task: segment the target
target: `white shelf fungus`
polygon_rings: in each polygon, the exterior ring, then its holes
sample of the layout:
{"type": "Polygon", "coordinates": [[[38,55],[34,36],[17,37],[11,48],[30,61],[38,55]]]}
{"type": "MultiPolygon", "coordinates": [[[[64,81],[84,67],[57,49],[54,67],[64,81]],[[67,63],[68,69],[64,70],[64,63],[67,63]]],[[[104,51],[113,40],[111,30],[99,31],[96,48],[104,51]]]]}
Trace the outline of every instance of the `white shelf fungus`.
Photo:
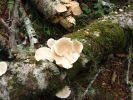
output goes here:
{"type": "Polygon", "coordinates": [[[70,96],[71,92],[70,88],[67,86],[65,86],[62,90],[56,93],[56,96],[59,98],[66,98],[70,96]]]}
{"type": "Polygon", "coordinates": [[[66,17],[67,21],[75,25],[76,24],[76,20],[71,16],[67,16],[69,17],[66,17]]]}
{"type": "Polygon", "coordinates": [[[73,40],[73,50],[78,53],[81,53],[83,49],[83,47],[82,43],[76,40],[73,40]]]}
{"type": "Polygon", "coordinates": [[[65,5],[61,4],[59,4],[55,5],[55,7],[56,11],[60,13],[68,11],[67,10],[67,9],[65,5]]]}
{"type": "Polygon", "coordinates": [[[51,48],[55,43],[57,41],[51,38],[47,41],[47,42],[48,47],[51,48]]]}
{"type": "Polygon", "coordinates": [[[81,51],[82,53],[83,48],[83,44],[80,42],[76,40],[72,40],[69,38],[64,37],[62,38],[58,39],[60,40],[55,40],[51,38],[47,41],[47,44],[49,48],[45,47],[42,47],[36,50],[35,54],[35,58],[37,61],[42,60],[48,60],[52,62],[54,59],[56,63],[56,64],[60,66],[61,67],[68,69],[73,67],[73,63],[75,63],[78,59],[80,56],[81,51]]]}
{"type": "Polygon", "coordinates": [[[7,69],[7,65],[8,66],[6,62],[2,61],[0,63],[0,76],[1,76],[6,73],[7,69]]]}
{"type": "Polygon", "coordinates": [[[53,62],[52,53],[51,55],[51,50],[49,48],[45,47],[40,47],[42,48],[37,49],[35,53],[35,58],[37,61],[44,60],[49,60],[49,61],[53,62]]]}
{"type": "Polygon", "coordinates": [[[70,10],[72,11],[73,15],[77,16],[81,14],[82,12],[81,8],[80,7],[78,2],[76,1],[71,1],[69,7],[70,5],[70,10]]]}
{"type": "Polygon", "coordinates": [[[60,56],[65,56],[63,55],[70,54],[72,51],[72,42],[70,38],[62,38],[60,39],[55,43],[54,48],[56,54],[60,56]]]}

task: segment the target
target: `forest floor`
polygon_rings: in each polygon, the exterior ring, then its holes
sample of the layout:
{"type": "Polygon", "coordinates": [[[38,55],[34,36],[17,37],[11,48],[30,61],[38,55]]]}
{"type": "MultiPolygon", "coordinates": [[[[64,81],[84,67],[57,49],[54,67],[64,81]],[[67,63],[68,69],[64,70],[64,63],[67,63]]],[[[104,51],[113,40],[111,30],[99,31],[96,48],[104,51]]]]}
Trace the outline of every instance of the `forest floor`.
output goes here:
{"type": "MultiPolygon", "coordinates": [[[[130,88],[127,84],[126,86],[126,75],[127,65],[127,61],[125,59],[127,58],[122,59],[118,57],[115,57],[111,59],[110,58],[106,65],[105,69],[98,77],[94,83],[93,86],[96,90],[97,96],[96,98],[101,98],[99,99],[95,99],[98,100],[113,100],[111,99],[116,100],[128,100],[132,99],[130,98],[131,94],[130,96],[131,91],[130,93],[130,88]]],[[[133,81],[133,72],[132,74],[133,69],[132,64],[130,71],[129,79],[132,81],[133,81]]]]}
{"type": "MultiPolygon", "coordinates": [[[[93,87],[96,91],[96,95],[95,97],[91,96],[88,97],[87,95],[84,99],[85,100],[112,100],[113,97],[113,100],[130,100],[130,87],[126,85],[126,80],[125,82],[126,74],[126,70],[128,65],[127,64],[127,54],[124,54],[124,57],[123,54],[119,54],[119,55],[111,57],[108,61],[107,60],[106,66],[104,70],[97,78],[93,84],[93,87]]],[[[3,19],[7,19],[7,1],[5,0],[0,0],[0,15],[3,19]]],[[[0,42],[3,41],[2,33],[4,33],[4,30],[2,26],[0,26],[0,42]]],[[[133,81],[133,63],[130,70],[130,72],[129,76],[131,81],[133,81]]]]}

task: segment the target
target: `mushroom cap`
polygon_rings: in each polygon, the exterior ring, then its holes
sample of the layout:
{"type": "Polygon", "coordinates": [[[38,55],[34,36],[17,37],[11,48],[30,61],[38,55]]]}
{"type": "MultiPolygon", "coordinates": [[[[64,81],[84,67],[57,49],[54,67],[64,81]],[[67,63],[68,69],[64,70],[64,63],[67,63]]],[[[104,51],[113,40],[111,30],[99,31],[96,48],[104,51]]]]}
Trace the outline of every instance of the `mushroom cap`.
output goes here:
{"type": "Polygon", "coordinates": [[[73,43],[70,38],[69,38],[64,37],[56,41],[55,45],[54,46],[55,53],[60,56],[63,56],[67,54],[71,54],[72,50],[73,43]]]}
{"type": "Polygon", "coordinates": [[[47,44],[49,48],[53,48],[52,47],[55,43],[57,41],[52,38],[50,38],[49,40],[48,38],[47,44]]]}
{"type": "Polygon", "coordinates": [[[82,52],[83,47],[82,43],[76,40],[72,40],[69,38],[63,37],[65,38],[62,38],[56,41],[56,42],[53,47],[53,51],[55,52],[54,54],[54,58],[56,62],[59,66],[60,63],[62,67],[67,68],[67,69],[72,67],[71,63],[72,64],[75,63],[78,59],[80,57],[80,53],[82,52]],[[60,58],[61,59],[56,58],[57,56],[60,57],[60,58]],[[65,66],[65,62],[66,64],[68,67],[65,66]],[[61,58],[62,57],[62,60],[61,58]]]}
{"type": "Polygon", "coordinates": [[[69,61],[70,65],[71,64],[75,63],[78,59],[80,56],[80,54],[78,53],[74,53],[74,52],[68,55],[67,53],[64,57],[69,61]]]}
{"type": "Polygon", "coordinates": [[[70,4],[71,5],[70,8],[74,16],[75,14],[76,16],[81,14],[82,12],[81,7],[80,9],[79,3],[75,1],[71,1],[70,4]]]}
{"type": "Polygon", "coordinates": [[[73,24],[69,22],[66,18],[67,17],[60,17],[59,23],[66,29],[71,29],[69,28],[73,27],[73,24]]]}
{"type": "Polygon", "coordinates": [[[8,66],[6,62],[2,61],[0,63],[0,76],[1,76],[6,73],[7,69],[7,65],[8,66]]]}
{"type": "Polygon", "coordinates": [[[69,69],[73,67],[72,63],[71,65],[70,62],[64,57],[59,57],[59,58],[55,60],[57,65],[60,65],[58,66],[62,67],[66,69],[69,69]]]}
{"type": "Polygon", "coordinates": [[[68,87],[70,86],[65,86],[63,89],[56,93],[56,96],[60,98],[66,98],[70,96],[71,92],[70,88],[68,87]]]}
{"type": "Polygon", "coordinates": [[[83,49],[83,44],[77,40],[73,40],[73,48],[74,52],[81,53],[83,49]]]}
{"type": "Polygon", "coordinates": [[[63,3],[67,3],[71,2],[71,0],[59,0],[63,3]]]}
{"type": "Polygon", "coordinates": [[[60,56],[56,54],[53,48],[52,49],[52,56],[54,59],[57,65],[59,65],[59,66],[64,68],[67,69],[72,68],[73,67],[71,63],[63,56],[60,56]]]}
{"type": "Polygon", "coordinates": [[[44,47],[40,47],[42,48],[37,49],[35,53],[35,58],[37,61],[44,60],[48,60],[52,62],[53,62],[54,58],[53,60],[52,54],[50,48],[44,47]]]}
{"type": "Polygon", "coordinates": [[[55,7],[56,11],[60,13],[68,11],[67,10],[67,9],[65,5],[58,3],[59,4],[55,5],[54,9],[55,7]]]}
{"type": "Polygon", "coordinates": [[[66,19],[71,23],[75,25],[76,24],[76,20],[71,16],[66,17],[66,19]]]}

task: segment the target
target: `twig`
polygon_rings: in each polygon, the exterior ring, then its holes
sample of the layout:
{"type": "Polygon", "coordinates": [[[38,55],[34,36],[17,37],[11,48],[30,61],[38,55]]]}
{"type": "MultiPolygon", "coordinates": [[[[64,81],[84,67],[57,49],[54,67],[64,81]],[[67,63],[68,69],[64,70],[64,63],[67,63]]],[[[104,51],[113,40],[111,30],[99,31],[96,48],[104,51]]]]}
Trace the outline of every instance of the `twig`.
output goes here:
{"type": "Polygon", "coordinates": [[[8,32],[9,32],[13,31],[12,30],[4,20],[4,19],[0,17],[0,23],[9,31],[7,32],[9,36],[9,34],[8,32]]]}
{"type": "MultiPolygon", "coordinates": [[[[11,53],[9,54],[16,53],[17,49],[17,43],[15,38],[16,36],[17,31],[18,33],[17,29],[19,29],[17,27],[19,18],[18,9],[20,0],[15,0],[15,3],[13,11],[13,16],[12,14],[13,18],[11,25],[10,27],[1,17],[0,20],[0,21],[7,30],[8,35],[9,37],[10,49],[11,53]]],[[[12,55],[11,56],[12,58],[12,55]]]]}
{"type": "Polygon", "coordinates": [[[133,82],[129,80],[129,71],[131,66],[132,56],[132,44],[129,48],[129,53],[127,58],[128,60],[128,67],[126,73],[126,84],[129,85],[130,85],[131,95],[131,100],[133,100],[133,82]]]}
{"type": "Polygon", "coordinates": [[[80,99],[81,100],[82,100],[87,93],[89,89],[89,87],[90,89],[92,85],[97,78],[99,74],[103,71],[103,69],[99,69],[95,76],[94,77],[88,85],[86,89],[80,99]]]}
{"type": "Polygon", "coordinates": [[[17,28],[18,29],[17,27],[19,22],[19,18],[18,9],[20,2],[20,0],[15,0],[14,10],[13,11],[13,16],[12,14],[13,18],[10,28],[11,26],[12,32],[11,31],[9,39],[11,46],[11,51],[14,53],[16,53],[17,49],[17,45],[15,37],[16,37],[16,33],[18,32],[17,28]]]}
{"type": "Polygon", "coordinates": [[[16,51],[17,44],[15,38],[14,34],[15,36],[14,32],[15,33],[13,29],[10,27],[8,25],[4,20],[3,18],[0,18],[0,21],[5,28],[7,29],[7,33],[9,37],[9,41],[11,50],[12,52],[16,51]]]}
{"type": "Polygon", "coordinates": [[[132,54],[132,46],[130,46],[129,49],[129,54],[127,60],[128,58],[128,66],[126,74],[126,84],[130,84],[129,79],[129,71],[131,64],[132,56],[131,58],[132,54]]]}
{"type": "Polygon", "coordinates": [[[38,39],[36,37],[36,33],[32,25],[31,21],[27,15],[26,14],[25,10],[22,5],[22,4],[21,2],[20,9],[21,14],[22,12],[22,17],[24,22],[27,33],[30,41],[30,48],[33,49],[34,48],[34,44],[38,42],[38,39]]]}
{"type": "Polygon", "coordinates": [[[11,17],[13,13],[14,4],[15,4],[14,0],[8,0],[7,4],[8,6],[8,8],[9,18],[7,19],[11,20],[11,17]]]}

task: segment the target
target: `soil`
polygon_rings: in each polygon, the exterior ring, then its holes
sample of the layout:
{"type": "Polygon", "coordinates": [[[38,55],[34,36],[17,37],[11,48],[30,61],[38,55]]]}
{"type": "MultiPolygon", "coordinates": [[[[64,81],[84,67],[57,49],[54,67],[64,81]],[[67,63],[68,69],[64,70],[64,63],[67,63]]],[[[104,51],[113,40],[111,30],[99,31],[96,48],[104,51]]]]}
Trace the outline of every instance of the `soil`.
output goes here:
{"type": "MultiPolygon", "coordinates": [[[[126,85],[126,80],[125,82],[126,74],[127,64],[125,64],[125,62],[119,58],[115,58],[111,60],[110,60],[106,66],[106,69],[99,75],[97,79],[94,83],[93,85],[94,87],[97,91],[96,90],[98,100],[111,100],[113,97],[113,100],[130,100],[130,90],[129,86],[126,85]],[[102,92],[102,96],[101,94],[102,92]]],[[[133,71],[133,68],[132,69],[133,71]]]]}

